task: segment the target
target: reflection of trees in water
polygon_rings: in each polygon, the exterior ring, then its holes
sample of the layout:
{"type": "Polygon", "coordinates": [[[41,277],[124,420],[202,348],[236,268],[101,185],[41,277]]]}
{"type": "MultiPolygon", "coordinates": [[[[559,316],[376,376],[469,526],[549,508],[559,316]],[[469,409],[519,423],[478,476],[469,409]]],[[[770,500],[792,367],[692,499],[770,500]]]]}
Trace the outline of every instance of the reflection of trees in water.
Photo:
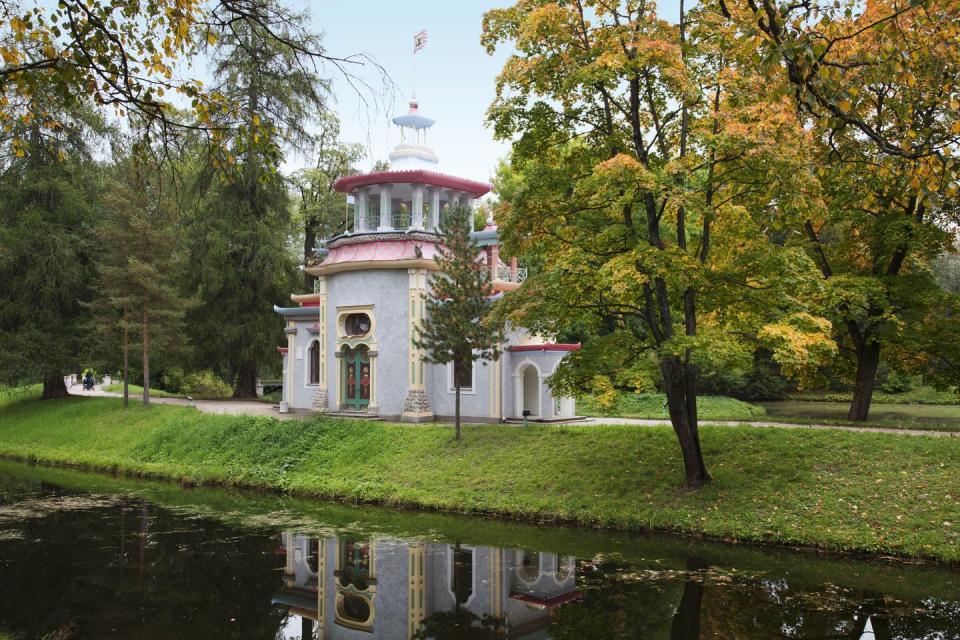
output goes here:
{"type": "Polygon", "coordinates": [[[188,636],[211,638],[223,636],[225,619],[240,637],[272,637],[283,614],[270,605],[276,582],[274,544],[272,537],[242,532],[214,520],[184,517],[139,499],[124,499],[113,506],[52,512],[43,518],[31,518],[22,522],[23,540],[5,540],[0,549],[0,619],[26,638],[40,637],[63,628],[74,628],[76,638],[97,638],[121,635],[146,640],[188,636]]]}
{"type": "Polygon", "coordinates": [[[792,586],[784,579],[752,578],[744,576],[720,576],[721,580],[707,581],[702,622],[705,637],[722,639],[769,638],[828,640],[860,640],[869,620],[877,640],[960,640],[960,603],[908,602],[885,598],[877,593],[845,589],[830,585],[817,586],[816,590],[792,586]]]}
{"type": "Polygon", "coordinates": [[[480,617],[469,611],[458,606],[455,610],[437,612],[429,616],[422,621],[420,629],[413,636],[413,640],[498,640],[506,636],[504,620],[487,615],[480,617]]]}
{"type": "Polygon", "coordinates": [[[578,563],[576,584],[585,597],[554,610],[549,632],[555,640],[572,640],[591,637],[686,640],[860,640],[869,618],[876,640],[960,640],[960,603],[934,600],[907,602],[884,598],[878,594],[844,589],[828,585],[794,587],[784,579],[733,573],[717,567],[708,567],[695,558],[689,558],[685,571],[653,570],[645,571],[608,559],[578,563]]]}
{"type": "Polygon", "coordinates": [[[612,559],[602,559],[593,561],[581,561],[576,565],[577,587],[585,597],[578,601],[567,603],[553,611],[548,633],[555,640],[580,640],[586,638],[633,638],[639,640],[668,638],[675,609],[682,596],[682,584],[675,580],[623,580],[623,574],[632,570],[630,566],[612,559]]]}

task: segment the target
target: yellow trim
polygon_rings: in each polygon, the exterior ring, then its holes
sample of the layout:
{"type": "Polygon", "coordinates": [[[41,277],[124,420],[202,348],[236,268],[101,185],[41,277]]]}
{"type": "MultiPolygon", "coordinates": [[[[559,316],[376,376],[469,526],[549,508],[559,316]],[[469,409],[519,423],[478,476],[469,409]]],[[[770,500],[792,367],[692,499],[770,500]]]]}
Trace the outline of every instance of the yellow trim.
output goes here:
{"type": "Polygon", "coordinates": [[[426,587],[425,548],[423,544],[411,544],[408,549],[408,639],[413,637],[420,628],[425,617],[426,601],[426,587]]]}
{"type": "Polygon", "coordinates": [[[291,294],[290,297],[291,300],[300,304],[311,302],[320,302],[321,298],[323,294],[323,289],[321,292],[305,294],[291,294]]]}

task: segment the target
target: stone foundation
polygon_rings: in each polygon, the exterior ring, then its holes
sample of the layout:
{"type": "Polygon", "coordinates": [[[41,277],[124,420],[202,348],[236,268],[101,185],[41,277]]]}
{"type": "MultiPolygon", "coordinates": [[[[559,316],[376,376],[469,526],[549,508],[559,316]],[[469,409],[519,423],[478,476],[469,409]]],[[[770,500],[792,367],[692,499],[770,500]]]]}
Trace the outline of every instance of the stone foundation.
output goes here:
{"type": "Polygon", "coordinates": [[[425,389],[421,388],[415,388],[409,390],[405,400],[401,420],[405,422],[419,422],[428,421],[433,419],[433,415],[428,396],[425,389]]]}
{"type": "Polygon", "coordinates": [[[314,393],[312,404],[313,411],[318,412],[326,412],[329,408],[327,390],[325,387],[318,387],[314,393]]]}

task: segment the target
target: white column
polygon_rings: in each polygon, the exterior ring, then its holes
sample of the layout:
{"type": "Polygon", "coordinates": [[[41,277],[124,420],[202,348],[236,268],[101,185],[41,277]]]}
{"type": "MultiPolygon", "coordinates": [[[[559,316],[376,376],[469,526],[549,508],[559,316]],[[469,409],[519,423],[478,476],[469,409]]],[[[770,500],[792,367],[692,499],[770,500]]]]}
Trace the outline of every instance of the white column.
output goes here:
{"type": "Polygon", "coordinates": [[[432,201],[431,214],[430,229],[435,231],[439,227],[440,213],[440,201],[441,189],[437,187],[433,187],[431,190],[432,194],[432,201]]]}
{"type": "Polygon", "coordinates": [[[411,205],[413,210],[411,220],[411,228],[419,230],[423,229],[423,206],[424,186],[419,184],[413,186],[412,202],[411,205]]]}
{"type": "Polygon", "coordinates": [[[354,232],[364,231],[369,225],[367,220],[368,212],[368,192],[367,188],[360,188],[355,191],[354,197],[355,199],[355,217],[354,232]]]}
{"type": "Polygon", "coordinates": [[[391,185],[384,184],[380,186],[380,215],[378,231],[388,231],[392,229],[392,216],[391,185]]]}

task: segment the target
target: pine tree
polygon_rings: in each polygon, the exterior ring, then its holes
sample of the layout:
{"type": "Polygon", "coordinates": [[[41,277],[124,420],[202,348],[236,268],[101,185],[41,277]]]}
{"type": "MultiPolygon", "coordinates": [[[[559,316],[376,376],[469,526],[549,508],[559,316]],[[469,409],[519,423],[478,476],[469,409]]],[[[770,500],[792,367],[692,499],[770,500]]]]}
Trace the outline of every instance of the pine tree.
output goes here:
{"type": "Polygon", "coordinates": [[[188,317],[200,360],[233,377],[236,383],[234,397],[255,397],[257,379],[261,366],[275,358],[275,346],[282,336],[282,323],[273,311],[296,286],[296,273],[289,241],[293,235],[290,198],[285,182],[278,172],[286,148],[310,146],[310,122],[323,110],[325,87],[307,52],[320,49],[316,37],[305,30],[306,18],[277,10],[274,0],[251,2],[251,18],[234,21],[219,36],[214,62],[217,91],[233,103],[242,105],[242,121],[226,120],[220,124],[230,138],[222,147],[228,151],[210,160],[217,172],[187,224],[187,244],[190,264],[188,286],[197,295],[198,305],[188,317]],[[284,20],[270,24],[269,30],[254,17],[270,15],[284,20]]]}
{"type": "Polygon", "coordinates": [[[93,282],[91,222],[94,214],[91,204],[99,180],[90,157],[88,143],[102,125],[89,111],[59,111],[50,97],[37,92],[26,107],[27,113],[47,113],[36,117],[23,117],[12,131],[12,151],[0,177],[0,380],[10,384],[43,381],[43,399],[66,396],[64,375],[82,366],[87,348],[84,324],[88,313],[81,303],[90,298],[93,282]]]}
{"type": "Polygon", "coordinates": [[[478,249],[470,237],[472,218],[468,209],[460,208],[449,211],[441,222],[442,245],[435,259],[440,270],[431,280],[431,289],[426,301],[427,320],[414,340],[415,345],[426,352],[426,361],[438,364],[453,363],[455,394],[455,440],[461,440],[460,407],[461,384],[470,374],[474,360],[497,360],[500,354],[500,346],[504,339],[502,326],[492,317],[487,273],[482,264],[477,261],[478,249]]]}
{"type": "Polygon", "coordinates": [[[101,202],[102,215],[97,231],[99,243],[97,296],[92,307],[98,325],[105,330],[107,353],[115,354],[116,339],[122,335],[124,403],[128,402],[129,360],[129,337],[131,332],[140,338],[141,363],[143,379],[143,405],[148,407],[151,382],[151,354],[176,351],[183,348],[183,318],[189,302],[180,296],[175,284],[179,266],[177,260],[176,215],[163,169],[150,161],[146,153],[134,152],[122,156],[110,170],[101,202]]]}

